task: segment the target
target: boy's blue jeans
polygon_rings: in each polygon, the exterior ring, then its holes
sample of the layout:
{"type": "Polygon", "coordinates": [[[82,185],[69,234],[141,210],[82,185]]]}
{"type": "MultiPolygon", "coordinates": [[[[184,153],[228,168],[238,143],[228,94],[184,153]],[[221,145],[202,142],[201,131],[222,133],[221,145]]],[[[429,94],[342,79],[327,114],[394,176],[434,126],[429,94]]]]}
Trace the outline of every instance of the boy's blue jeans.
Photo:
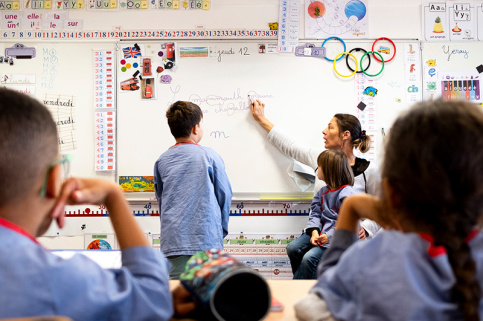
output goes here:
{"type": "Polygon", "coordinates": [[[185,272],[185,267],[187,262],[191,257],[191,255],[177,255],[173,256],[167,257],[167,259],[171,264],[169,275],[170,280],[179,280],[180,278],[181,273],[185,272]]]}
{"type": "Polygon", "coordinates": [[[315,246],[310,243],[310,239],[311,237],[304,233],[300,237],[289,243],[286,249],[291,263],[292,270],[294,275],[293,279],[317,279],[317,268],[320,260],[326,248],[319,246],[315,246]]]}

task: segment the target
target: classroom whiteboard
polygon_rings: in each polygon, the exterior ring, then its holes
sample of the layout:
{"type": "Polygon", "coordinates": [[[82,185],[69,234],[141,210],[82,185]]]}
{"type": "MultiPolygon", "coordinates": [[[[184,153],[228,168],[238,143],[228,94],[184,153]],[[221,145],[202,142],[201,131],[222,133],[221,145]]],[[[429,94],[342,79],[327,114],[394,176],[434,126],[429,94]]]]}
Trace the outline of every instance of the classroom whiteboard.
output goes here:
{"type": "MultiPolygon", "coordinates": [[[[355,78],[343,78],[336,75],[332,63],[324,59],[307,57],[297,57],[293,54],[259,52],[261,43],[267,48],[276,41],[179,41],[175,42],[176,52],[176,65],[174,69],[157,74],[155,71],[158,65],[162,65],[162,57],[158,56],[163,41],[137,42],[143,57],[136,60],[140,66],[144,57],[151,58],[152,77],[156,78],[154,99],[142,99],[142,90],[118,92],[118,175],[123,176],[152,176],[154,164],[159,155],[175,143],[167,125],[165,114],[167,107],[176,100],[187,100],[197,103],[204,112],[204,136],[200,144],[211,147],[219,153],[225,161],[226,169],[236,196],[251,195],[297,195],[304,194],[286,172],[292,161],[266,140],[266,133],[252,118],[247,101],[247,94],[258,96],[266,105],[266,114],[268,118],[302,143],[309,146],[323,146],[322,131],[335,113],[356,113],[355,78]],[[180,57],[180,47],[205,47],[209,49],[208,57],[180,57]],[[173,78],[170,84],[158,82],[162,74],[168,74],[173,78]]],[[[407,100],[406,76],[403,55],[405,40],[395,41],[398,53],[394,60],[386,64],[384,71],[377,78],[377,143],[382,147],[382,139],[379,128],[388,127],[399,113],[413,103],[407,100]]],[[[138,69],[132,68],[134,60],[128,59],[130,68],[122,70],[127,64],[118,64],[118,83],[131,77],[138,69]]],[[[370,51],[374,40],[360,41],[347,42],[347,51],[358,46],[370,51]]],[[[327,56],[332,58],[342,51],[342,45],[336,42],[326,46],[327,56]]],[[[374,74],[380,70],[381,65],[373,60],[367,73],[374,74]]],[[[340,73],[349,74],[344,60],[336,65],[340,73]]],[[[134,47],[134,42],[121,42],[119,47],[134,47]]],[[[118,61],[122,60],[124,55],[120,49],[118,61]]],[[[320,47],[321,42],[313,42],[320,47]]]]}
{"type": "MultiPolygon", "coordinates": [[[[68,105],[72,108],[72,116],[67,116],[67,122],[72,122],[72,130],[68,129],[62,138],[65,144],[69,144],[63,154],[71,154],[71,174],[86,177],[97,177],[115,180],[115,172],[96,172],[94,162],[95,137],[94,132],[94,50],[112,50],[116,47],[114,43],[86,42],[51,42],[45,41],[35,43],[35,42],[22,41],[24,47],[35,49],[35,56],[30,59],[15,59],[13,65],[4,62],[0,64],[0,77],[2,81],[1,86],[5,86],[18,91],[27,92],[42,102],[48,101],[49,106],[55,111],[58,106],[58,102],[68,105]]],[[[4,56],[6,48],[10,48],[19,42],[6,42],[0,43],[0,56],[4,56]]]]}
{"type": "MultiPolygon", "coordinates": [[[[448,99],[448,88],[444,89],[444,82],[452,81],[469,80],[473,81],[478,84],[477,91],[479,88],[479,100],[477,92],[473,97],[473,93],[470,94],[472,102],[483,102],[482,95],[482,83],[480,79],[481,74],[478,72],[477,67],[483,64],[482,55],[483,57],[483,45],[479,42],[442,42],[438,43],[422,43],[422,63],[424,68],[423,81],[424,97],[428,99],[444,96],[448,99]]],[[[453,91],[453,96],[467,96],[458,91],[453,91]]],[[[457,100],[457,97],[452,98],[457,100]]]]}

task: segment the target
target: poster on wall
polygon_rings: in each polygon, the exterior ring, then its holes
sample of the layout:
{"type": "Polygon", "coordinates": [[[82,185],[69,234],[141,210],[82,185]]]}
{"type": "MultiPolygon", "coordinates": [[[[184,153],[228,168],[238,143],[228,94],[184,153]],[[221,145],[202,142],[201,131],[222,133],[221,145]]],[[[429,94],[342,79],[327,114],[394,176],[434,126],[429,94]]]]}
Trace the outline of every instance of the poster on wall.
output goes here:
{"type": "Polygon", "coordinates": [[[422,24],[423,28],[423,35],[425,41],[446,41],[450,40],[449,37],[449,11],[448,13],[446,2],[442,1],[439,2],[425,1],[422,6],[423,14],[422,12],[423,22],[422,24]]]}
{"type": "Polygon", "coordinates": [[[468,40],[473,41],[477,39],[477,17],[474,4],[472,1],[453,1],[450,3],[448,3],[450,36],[450,40],[455,41],[464,40],[468,40]]]}
{"type": "Polygon", "coordinates": [[[368,35],[368,0],[322,0],[318,1],[312,0],[305,0],[305,38],[326,38],[330,36],[337,36],[345,39],[358,38],[366,38],[368,35]]]}

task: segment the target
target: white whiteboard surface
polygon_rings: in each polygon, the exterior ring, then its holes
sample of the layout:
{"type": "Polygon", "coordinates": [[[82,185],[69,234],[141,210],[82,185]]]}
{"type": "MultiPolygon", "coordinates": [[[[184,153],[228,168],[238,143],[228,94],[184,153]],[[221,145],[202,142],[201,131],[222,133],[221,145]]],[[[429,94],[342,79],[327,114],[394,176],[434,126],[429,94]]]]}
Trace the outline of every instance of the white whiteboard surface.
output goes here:
{"type": "MultiPolygon", "coordinates": [[[[282,127],[295,138],[307,145],[317,147],[323,144],[322,131],[335,113],[356,113],[355,88],[354,78],[341,78],[335,74],[332,63],[324,59],[304,57],[296,57],[292,54],[258,54],[258,45],[266,41],[235,42],[221,41],[180,41],[176,42],[177,51],[181,47],[205,46],[215,53],[208,57],[180,58],[178,51],[176,68],[170,74],[174,80],[169,84],[156,83],[156,100],[141,99],[140,91],[118,93],[118,155],[119,175],[126,176],[142,175],[152,177],[154,163],[161,153],[175,143],[167,125],[165,111],[172,102],[179,100],[188,100],[198,103],[204,112],[204,136],[200,143],[216,150],[224,159],[235,196],[253,194],[260,196],[267,194],[284,195],[301,194],[300,190],[286,173],[291,160],[267,141],[265,132],[252,118],[247,101],[247,94],[258,95],[266,105],[266,115],[278,126],[282,127]],[[229,54],[217,55],[218,51],[233,52],[229,54]]],[[[410,106],[411,102],[406,101],[405,74],[403,55],[404,42],[415,41],[396,41],[398,53],[395,59],[387,64],[381,75],[377,77],[378,128],[389,127],[400,112],[410,106]]],[[[155,54],[163,41],[155,42],[136,42],[144,47],[143,55],[152,58],[153,71],[161,61],[155,54]]],[[[347,51],[358,46],[370,51],[374,40],[347,42],[347,51]]],[[[334,43],[327,47],[329,57],[335,57],[342,49],[342,45],[334,43]]],[[[131,77],[133,70],[122,73],[118,64],[118,81],[131,77]]],[[[381,65],[372,59],[371,68],[366,72],[374,74],[380,70],[381,65]]],[[[340,73],[348,74],[344,61],[336,63],[340,73]]],[[[120,47],[131,46],[135,43],[122,42],[120,47]]],[[[381,139],[379,130],[376,138],[380,143],[381,139]]]]}
{"type": "MultiPolygon", "coordinates": [[[[36,51],[35,57],[31,59],[15,59],[13,66],[6,63],[0,64],[0,75],[12,75],[21,78],[34,76],[35,82],[33,86],[32,95],[41,101],[47,96],[54,99],[58,96],[72,97],[75,104],[75,111],[74,118],[76,126],[74,137],[76,144],[75,150],[65,153],[72,155],[71,164],[71,175],[103,178],[114,180],[115,176],[114,172],[96,172],[94,166],[94,145],[94,69],[93,58],[94,50],[114,50],[114,43],[58,42],[40,42],[36,43],[22,42],[27,47],[33,47],[36,51]]],[[[17,42],[1,42],[0,47],[0,55],[4,55],[5,48],[12,47],[17,42]]],[[[29,85],[19,83],[17,84],[8,84],[8,88],[19,89],[29,85]]]]}

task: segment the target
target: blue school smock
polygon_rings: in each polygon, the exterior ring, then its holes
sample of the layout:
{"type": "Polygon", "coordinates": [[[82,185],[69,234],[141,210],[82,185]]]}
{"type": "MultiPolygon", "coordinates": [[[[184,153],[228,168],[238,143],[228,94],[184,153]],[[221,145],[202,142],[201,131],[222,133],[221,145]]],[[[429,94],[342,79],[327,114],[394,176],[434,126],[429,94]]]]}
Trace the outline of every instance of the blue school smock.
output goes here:
{"type": "Polygon", "coordinates": [[[0,218],[0,282],[1,286],[0,297],[0,318],[13,318],[52,315],[67,316],[74,320],[92,321],[113,320],[133,321],[138,320],[169,320],[173,313],[172,300],[169,288],[167,262],[162,253],[149,247],[133,247],[122,250],[122,267],[118,269],[104,269],[84,255],[75,255],[68,259],[64,259],[50,252],[38,243],[20,227],[0,218]]]}
{"type": "MultiPolygon", "coordinates": [[[[395,231],[383,231],[371,240],[351,244],[357,237],[347,230],[336,230],[333,243],[319,267],[319,279],[311,291],[321,296],[332,316],[339,320],[431,320],[461,320],[462,316],[457,305],[451,298],[451,289],[455,279],[444,248],[433,245],[430,235],[411,233],[403,233],[395,231]]],[[[475,230],[467,239],[471,250],[471,254],[476,264],[476,278],[483,289],[483,233],[475,230]]],[[[479,311],[480,319],[483,319],[483,300],[480,298],[479,311]]]]}
{"type": "Polygon", "coordinates": [[[171,147],[159,157],[154,166],[155,192],[159,208],[161,224],[160,247],[166,256],[183,255],[192,255],[201,250],[214,249],[223,250],[223,239],[228,233],[229,214],[232,195],[232,191],[223,160],[213,149],[192,143],[180,143],[171,147]]]}

